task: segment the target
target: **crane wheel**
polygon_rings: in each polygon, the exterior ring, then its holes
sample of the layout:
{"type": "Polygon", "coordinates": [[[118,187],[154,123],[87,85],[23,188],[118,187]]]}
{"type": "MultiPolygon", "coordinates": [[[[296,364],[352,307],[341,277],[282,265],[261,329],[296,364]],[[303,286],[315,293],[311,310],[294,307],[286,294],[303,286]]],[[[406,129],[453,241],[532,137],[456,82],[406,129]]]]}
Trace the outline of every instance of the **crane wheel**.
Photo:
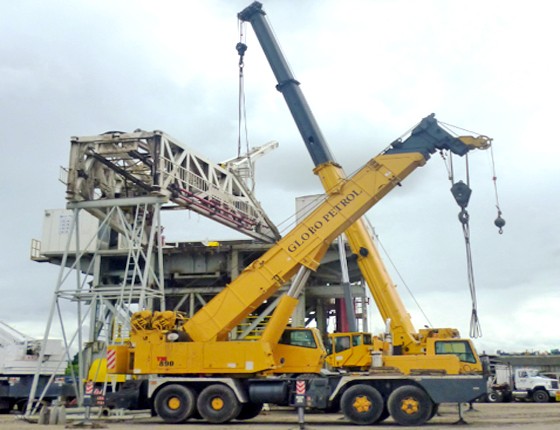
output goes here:
{"type": "Polygon", "coordinates": [[[399,425],[408,426],[418,426],[422,425],[432,417],[432,412],[434,407],[433,403],[425,391],[418,387],[411,385],[406,385],[398,388],[391,393],[388,400],[388,408],[390,413],[393,418],[399,425]]]}
{"type": "Polygon", "coordinates": [[[376,423],[380,423],[387,419],[390,415],[390,414],[388,410],[387,405],[385,405],[383,411],[380,416],[376,422],[376,423]]]}
{"type": "Polygon", "coordinates": [[[363,425],[373,424],[379,421],[383,414],[384,408],[384,401],[379,391],[369,385],[363,384],[359,384],[351,387],[345,391],[341,398],[340,404],[342,412],[347,419],[356,424],[363,425]]]}
{"type": "Polygon", "coordinates": [[[155,412],[167,423],[182,423],[191,417],[195,409],[196,401],[196,397],[192,390],[182,385],[176,384],[171,384],[163,387],[155,396],[154,405],[155,412]]]}
{"type": "Polygon", "coordinates": [[[236,416],[235,420],[248,420],[254,418],[259,415],[263,408],[263,403],[248,402],[241,405],[241,409],[240,413],[236,416]]]}
{"type": "Polygon", "coordinates": [[[242,406],[235,394],[229,387],[221,384],[215,384],[204,388],[200,393],[197,402],[197,409],[200,414],[207,422],[216,424],[225,423],[239,416],[242,410],[242,406]]]}

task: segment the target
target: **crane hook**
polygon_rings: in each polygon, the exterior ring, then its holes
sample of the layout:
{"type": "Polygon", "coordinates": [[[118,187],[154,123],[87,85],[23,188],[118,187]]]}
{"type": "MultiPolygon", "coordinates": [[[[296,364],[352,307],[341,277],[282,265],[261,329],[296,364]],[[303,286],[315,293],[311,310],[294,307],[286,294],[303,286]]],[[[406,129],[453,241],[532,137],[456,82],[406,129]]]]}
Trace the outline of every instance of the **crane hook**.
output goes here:
{"type": "Polygon", "coordinates": [[[469,215],[465,208],[462,208],[461,212],[458,215],[459,221],[464,225],[468,224],[470,216],[469,215]]]}

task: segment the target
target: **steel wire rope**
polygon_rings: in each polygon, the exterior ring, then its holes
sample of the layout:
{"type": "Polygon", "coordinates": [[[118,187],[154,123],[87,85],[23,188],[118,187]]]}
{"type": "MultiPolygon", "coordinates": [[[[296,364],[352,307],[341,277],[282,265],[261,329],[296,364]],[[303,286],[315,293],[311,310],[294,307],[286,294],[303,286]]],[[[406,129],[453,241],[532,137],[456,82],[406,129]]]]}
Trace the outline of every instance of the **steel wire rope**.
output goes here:
{"type": "Polygon", "coordinates": [[[502,213],[500,205],[497,184],[497,178],[493,148],[493,146],[490,146],[491,159],[492,171],[492,178],[494,190],[495,200],[496,207],[498,212],[498,215],[494,223],[499,230],[499,234],[503,234],[503,228],[505,225],[505,221],[502,217],[502,213]]]}
{"type": "Polygon", "coordinates": [[[237,157],[241,157],[242,145],[242,134],[245,139],[245,149],[247,156],[247,163],[249,175],[251,182],[250,189],[254,193],[255,185],[254,171],[249,148],[248,128],[246,106],[244,70],[244,55],[247,49],[247,46],[245,42],[245,22],[239,21],[239,41],[236,46],[236,49],[239,55],[238,70],[238,127],[237,150],[237,157]]]}
{"type": "MultiPolygon", "coordinates": [[[[245,97],[244,72],[244,55],[247,49],[245,42],[245,35],[244,30],[245,26],[245,22],[239,21],[239,32],[240,36],[239,41],[236,46],[239,56],[239,61],[238,66],[239,70],[238,95],[238,128],[237,151],[237,156],[241,157],[242,137],[244,133],[247,154],[249,154],[249,144],[245,97]]],[[[312,206],[314,202],[309,202],[307,205],[281,222],[277,227],[283,226],[280,232],[286,231],[291,227],[296,225],[296,219],[298,214],[303,212],[308,208],[312,206]]],[[[252,164],[249,155],[248,163],[253,184],[252,191],[254,191],[254,181],[252,164]]],[[[257,258],[262,254],[257,251],[252,251],[247,254],[249,258],[257,258]]],[[[246,268],[239,265],[241,264],[238,260],[237,265],[231,267],[240,273],[246,268]]]]}
{"type": "Polygon", "coordinates": [[[472,306],[470,326],[470,338],[477,338],[482,336],[482,330],[478,314],[477,296],[474,273],[474,268],[470,243],[470,226],[469,228],[468,217],[466,222],[462,222],[462,228],[465,240],[465,244],[467,260],[467,265],[468,281],[471,297],[471,302],[472,306]]]}
{"type": "MultiPolygon", "coordinates": [[[[470,217],[466,209],[471,192],[470,187],[470,170],[468,154],[465,159],[466,179],[467,183],[463,184],[462,181],[455,182],[455,177],[453,161],[453,156],[450,152],[449,157],[449,164],[446,163],[448,173],[448,177],[452,185],[451,191],[461,209],[458,218],[461,224],[465,245],[467,272],[467,278],[471,299],[471,317],[470,321],[469,334],[471,338],[478,338],[482,336],[482,330],[478,314],[478,309],[476,287],[474,272],[474,266],[471,245],[469,219],[470,217]],[[463,187],[459,187],[462,183],[463,187]]],[[[442,158],[445,163],[445,156],[443,151],[441,151],[442,158]]]]}
{"type": "Polygon", "coordinates": [[[375,229],[373,235],[378,245],[381,249],[386,257],[388,261],[400,280],[416,305],[425,319],[428,323],[431,328],[433,325],[422,307],[416,298],[414,294],[407,284],[387,250],[382,243],[375,229]]]}

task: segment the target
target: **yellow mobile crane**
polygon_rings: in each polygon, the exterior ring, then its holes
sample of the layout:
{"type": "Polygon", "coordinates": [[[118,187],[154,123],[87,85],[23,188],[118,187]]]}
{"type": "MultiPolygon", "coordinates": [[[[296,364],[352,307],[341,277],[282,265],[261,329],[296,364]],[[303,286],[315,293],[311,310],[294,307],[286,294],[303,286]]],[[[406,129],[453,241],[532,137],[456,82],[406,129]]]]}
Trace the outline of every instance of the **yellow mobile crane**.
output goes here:
{"type": "MultiPolygon", "coordinates": [[[[174,312],[153,313],[144,310],[133,316],[129,342],[108,346],[108,371],[113,373],[150,376],[146,389],[146,399],[158,415],[168,422],[182,422],[197,413],[209,422],[224,422],[256,416],[263,402],[286,405],[292,403],[294,379],[289,374],[317,372],[325,358],[320,333],[313,329],[284,330],[297,302],[298,291],[290,291],[285,295],[261,338],[254,341],[228,341],[228,335],[231,330],[290,279],[303,266],[292,286],[298,289],[304,284],[306,273],[317,268],[330,243],[415,169],[425,164],[430,154],[438,150],[449,150],[460,155],[476,147],[450,135],[438,125],[434,117],[430,115],[418,125],[407,139],[398,142],[371,160],[351,177],[340,181],[337,187],[330,189],[325,201],[274,246],[249,266],[189,320],[174,312]],[[289,368],[285,363],[296,363],[298,358],[299,369],[289,368]],[[265,375],[281,373],[283,377],[265,375]]],[[[421,424],[431,417],[438,403],[471,401],[485,393],[486,384],[478,357],[470,342],[453,339],[433,339],[434,356],[431,362],[418,360],[415,375],[395,369],[391,372],[372,373],[316,375],[307,382],[307,406],[323,409],[339,404],[347,417],[357,423],[374,423],[390,414],[401,424],[421,424]],[[461,358],[449,352],[446,345],[461,342],[463,349],[461,358]],[[465,372],[464,361],[471,364],[471,372],[465,372]],[[365,405],[356,412],[356,399],[365,405]]]]}
{"type": "MultiPolygon", "coordinates": [[[[189,319],[179,313],[142,311],[132,315],[130,340],[108,347],[108,371],[112,373],[145,376],[138,404],[148,404],[165,422],[178,423],[197,415],[209,422],[224,423],[234,419],[246,419],[256,416],[264,404],[293,405],[298,400],[295,389],[298,379],[304,378],[306,382],[305,406],[324,410],[339,407],[350,421],[360,424],[372,424],[391,416],[401,425],[421,425],[435,414],[437,404],[444,402],[469,402],[486,392],[486,377],[482,374],[480,361],[470,341],[444,337],[431,339],[426,344],[431,360],[416,354],[414,366],[407,371],[391,364],[391,344],[379,338],[374,347],[383,354],[381,363],[376,363],[369,372],[345,373],[320,371],[324,363],[325,353],[320,334],[314,329],[299,328],[285,329],[310,270],[316,269],[330,244],[335,238],[354,224],[363,214],[438,150],[464,155],[471,149],[485,147],[485,139],[453,137],[438,125],[432,114],[422,120],[407,139],[397,141],[349,178],[340,177],[328,187],[325,200],[310,214],[266,253],[251,264],[233,281],[189,319]],[[253,341],[228,340],[230,331],[297,274],[290,289],[283,297],[261,338],[253,341]],[[449,353],[457,350],[460,345],[462,354],[449,353]]],[[[316,169],[320,176],[324,169],[316,169]]]]}
{"type": "Polygon", "coordinates": [[[390,415],[401,424],[421,424],[431,418],[438,403],[472,401],[486,392],[486,382],[479,359],[470,341],[432,337],[427,346],[432,359],[417,355],[413,372],[405,372],[391,366],[390,346],[380,340],[376,348],[384,352],[381,372],[337,373],[319,374],[326,353],[317,329],[296,328],[284,331],[297,302],[297,297],[308,272],[317,268],[330,243],[384,196],[418,167],[424,165],[430,154],[438,150],[448,150],[460,155],[476,147],[450,135],[438,125],[434,116],[423,119],[407,139],[397,142],[369,162],[349,178],[340,180],[337,187],[330,189],[323,203],[263,255],[252,263],[233,281],[189,319],[171,311],[161,312],[141,311],[132,316],[130,341],[108,346],[108,370],[111,374],[150,375],[146,397],[156,413],[168,422],[184,422],[197,411],[207,421],[216,423],[256,416],[263,402],[284,405],[292,404],[295,379],[291,374],[318,373],[307,381],[307,406],[325,410],[339,404],[346,417],[359,424],[373,423],[390,415]],[[254,341],[227,340],[231,330],[293,277],[302,266],[288,293],[282,299],[261,338],[254,341]],[[451,354],[461,346],[461,355],[451,354]]]}
{"type": "MultiPolygon", "coordinates": [[[[418,360],[429,360],[427,366],[437,368],[443,346],[447,347],[446,353],[461,355],[465,352],[463,341],[445,344],[440,343],[437,353],[434,345],[435,339],[460,339],[459,330],[452,328],[431,328],[416,330],[389,275],[386,270],[375,245],[368,231],[364,220],[359,219],[345,230],[352,251],[357,257],[358,265],[384,321],[389,321],[392,340],[393,355],[385,357],[385,365],[396,367],[407,373],[418,367],[418,360]]],[[[276,89],[282,93],[315,166],[314,172],[318,175],[327,193],[336,188],[345,177],[344,171],[339,164],[334,161],[325,139],[291,70],[276,40],[260,3],[255,2],[238,14],[239,20],[250,22],[277,81],[276,89]]],[[[329,336],[332,353],[326,358],[331,367],[368,368],[371,363],[369,337],[361,333],[337,333],[329,336]],[[338,345],[349,338],[353,338],[341,348],[337,350],[338,345]],[[355,344],[356,348],[348,347],[355,344]]],[[[487,148],[490,144],[490,140],[483,136],[466,136],[458,138],[480,148],[487,148]]],[[[477,368],[470,359],[462,361],[463,370],[467,372],[477,368]]],[[[241,56],[245,53],[246,46],[240,42],[238,49],[241,56]]]]}

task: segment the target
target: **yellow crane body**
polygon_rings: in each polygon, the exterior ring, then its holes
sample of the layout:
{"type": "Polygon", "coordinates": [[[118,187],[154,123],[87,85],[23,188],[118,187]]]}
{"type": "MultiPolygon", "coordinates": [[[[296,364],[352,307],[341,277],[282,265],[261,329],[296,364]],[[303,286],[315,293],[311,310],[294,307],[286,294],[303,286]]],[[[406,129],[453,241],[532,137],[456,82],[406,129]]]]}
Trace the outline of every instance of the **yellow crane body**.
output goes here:
{"type": "MultiPolygon", "coordinates": [[[[264,342],[227,341],[229,332],[292,277],[301,264],[315,270],[331,242],[346,228],[354,222],[414,170],[426,162],[421,153],[389,154],[382,154],[372,159],[352,177],[340,182],[337,187],[331,189],[324,202],[265,254],[249,266],[231,283],[181,326],[187,342],[168,341],[165,328],[173,324],[174,320],[166,320],[163,314],[157,314],[153,321],[165,321],[158,324],[158,328],[138,327],[130,336],[131,350],[115,349],[117,355],[124,354],[135,359],[121,359],[128,362],[127,372],[132,374],[169,373],[193,374],[204,373],[257,373],[282,367],[282,362],[273,362],[272,344],[269,340],[280,338],[286,323],[270,328],[264,342]]],[[[292,359],[285,358],[284,362],[297,363],[307,369],[297,352],[292,359]]],[[[112,368],[112,373],[121,373],[112,368]]]]}
{"type": "Polygon", "coordinates": [[[131,345],[125,348],[117,346],[115,351],[120,358],[113,372],[137,375],[162,374],[249,374],[262,372],[275,367],[271,346],[268,342],[246,341],[208,342],[192,342],[170,341],[166,338],[168,333],[155,329],[148,329],[131,336],[131,345]]]}
{"type": "MultiPolygon", "coordinates": [[[[301,90],[299,81],[295,78],[282,52],[260,2],[255,2],[237,15],[241,21],[250,23],[260,44],[277,81],[276,89],[282,93],[308,151],[315,165],[315,172],[319,177],[324,188],[328,194],[342,184],[346,177],[342,168],[335,162],[325,139],[301,90]]],[[[358,265],[384,321],[389,321],[395,355],[427,355],[426,342],[427,338],[416,331],[396,289],[389,276],[363,220],[357,219],[355,223],[349,225],[345,232],[353,254],[357,256],[358,265]]],[[[411,152],[421,152],[426,159],[435,151],[433,147],[427,148],[426,143],[434,139],[448,142],[450,151],[462,156],[471,149],[485,149],[489,147],[491,140],[485,136],[472,136],[452,137],[446,130],[438,127],[433,114],[423,120],[412,132],[410,138],[405,141],[396,140],[388,152],[396,153],[411,152]]],[[[364,367],[362,362],[352,362],[349,355],[345,360],[329,360],[335,363],[347,363],[352,367],[364,367]]],[[[447,329],[435,330],[440,338],[445,334],[452,338],[457,337],[454,332],[447,329]]],[[[364,354],[349,354],[359,360],[364,354]]],[[[242,62],[244,50],[240,52],[242,62]]],[[[346,310],[351,313],[350,307],[346,310]]]]}
{"type": "Polygon", "coordinates": [[[193,341],[226,340],[229,332],[282,286],[292,278],[301,264],[315,271],[331,242],[413,171],[418,167],[425,164],[425,157],[419,153],[400,153],[391,155],[382,154],[372,159],[350,178],[343,180],[329,190],[325,201],[273,247],[244,270],[241,274],[183,325],[183,329],[193,341]]]}
{"type": "MultiPolygon", "coordinates": [[[[374,286],[372,293],[377,291],[379,303],[385,306],[382,316],[397,317],[392,330],[403,335],[397,339],[396,347],[406,346],[405,352],[419,357],[397,358],[382,365],[391,366],[395,363],[406,363],[400,371],[407,373],[415,369],[436,369],[445,360],[438,357],[430,363],[431,354],[441,355],[445,353],[428,347],[431,339],[455,338],[459,335],[455,329],[428,329],[415,333],[402,304],[379,259],[371,259],[376,255],[373,243],[367,241],[363,223],[357,222],[364,213],[381,199],[418,167],[423,165],[435,149],[446,149],[463,154],[476,146],[449,135],[441,129],[432,115],[423,120],[407,140],[394,143],[392,147],[370,160],[350,178],[341,178],[341,170],[334,164],[326,163],[316,167],[316,172],[327,186],[325,200],[291,231],[266,253],[247,267],[244,271],[192,317],[188,319],[169,311],[151,314],[147,309],[134,315],[131,323],[130,352],[120,347],[114,353],[127,356],[116,361],[127,363],[127,372],[133,374],[220,374],[229,373],[233,374],[282,373],[288,367],[295,373],[311,373],[320,371],[325,349],[317,343],[312,347],[281,341],[284,330],[297,303],[295,297],[284,297],[260,340],[252,341],[228,341],[230,332],[293,277],[297,270],[303,266],[311,270],[316,269],[330,244],[342,232],[349,229],[353,246],[362,268],[374,286]]],[[[442,371],[452,375],[465,372],[463,362],[452,357],[442,371]]],[[[363,352],[352,356],[361,358],[359,362],[345,361],[350,368],[365,368],[363,352]]],[[[376,349],[384,352],[384,356],[396,355],[388,352],[387,342],[383,340],[376,349]]],[[[478,357],[475,364],[470,362],[467,369],[482,370],[478,357]]],[[[330,361],[334,368],[341,361],[330,361]]],[[[445,354],[460,354],[446,350],[445,354]]],[[[112,373],[120,373],[113,369],[108,369],[112,373]]]]}
{"type": "MultiPolygon", "coordinates": [[[[309,407],[324,410],[339,406],[348,420],[365,426],[379,423],[390,415],[400,425],[421,425],[435,415],[439,403],[472,401],[484,394],[487,386],[480,361],[471,341],[459,339],[455,329],[429,329],[416,332],[360,217],[438,150],[446,150],[462,155],[487,143],[482,137],[462,139],[454,137],[438,126],[433,114],[423,119],[406,140],[398,140],[348,179],[333,160],[303,98],[273,38],[260,3],[256,1],[237,15],[241,20],[251,22],[269,60],[278,79],[278,88],[285,96],[297,122],[326,191],[325,200],[271,249],[251,264],[216,296],[188,319],[177,313],[152,314],[147,310],[134,314],[129,342],[108,346],[108,372],[113,373],[149,375],[147,393],[155,413],[169,423],[182,423],[198,414],[208,422],[220,423],[257,416],[264,403],[309,407]],[[316,269],[332,241],[345,231],[383,317],[393,320],[385,336],[375,337],[361,333],[352,333],[352,343],[346,348],[335,346],[328,357],[317,329],[286,327],[297,302],[298,285],[304,285],[307,271],[316,269]],[[288,292],[283,296],[261,338],[254,340],[229,340],[231,331],[288,282],[301,269],[288,292]],[[358,372],[321,372],[325,364],[358,372]],[[303,382],[305,395],[297,396],[303,382]]],[[[244,51],[240,42],[238,52],[244,51]]]]}

